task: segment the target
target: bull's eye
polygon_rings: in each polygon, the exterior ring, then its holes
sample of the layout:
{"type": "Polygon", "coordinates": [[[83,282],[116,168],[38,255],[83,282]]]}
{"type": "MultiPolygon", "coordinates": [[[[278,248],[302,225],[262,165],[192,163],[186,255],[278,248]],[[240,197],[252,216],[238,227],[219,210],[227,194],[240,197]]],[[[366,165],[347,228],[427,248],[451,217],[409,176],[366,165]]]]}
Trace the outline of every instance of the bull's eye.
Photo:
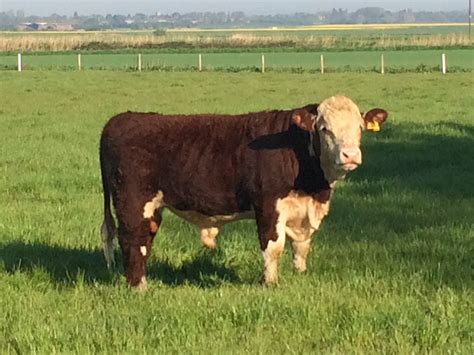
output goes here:
{"type": "Polygon", "coordinates": [[[319,131],[323,132],[327,132],[327,128],[325,126],[321,126],[323,127],[320,127],[319,131]]]}

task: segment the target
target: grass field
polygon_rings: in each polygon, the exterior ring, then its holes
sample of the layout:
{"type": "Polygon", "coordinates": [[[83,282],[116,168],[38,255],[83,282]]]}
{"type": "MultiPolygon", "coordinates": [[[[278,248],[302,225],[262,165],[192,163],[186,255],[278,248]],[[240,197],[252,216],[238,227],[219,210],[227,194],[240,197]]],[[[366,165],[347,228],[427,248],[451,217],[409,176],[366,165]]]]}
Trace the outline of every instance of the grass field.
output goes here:
{"type": "MultiPolygon", "coordinates": [[[[207,53],[203,55],[203,65],[205,70],[242,70],[246,68],[253,68],[257,71],[261,64],[261,54],[265,55],[266,69],[285,69],[320,70],[320,55],[324,54],[326,71],[380,71],[380,53],[384,53],[385,66],[387,71],[439,71],[442,53],[447,54],[448,69],[474,71],[474,49],[454,49],[447,50],[386,51],[382,52],[370,51],[330,52],[291,52],[233,53],[207,53]]],[[[171,68],[175,70],[191,69],[197,70],[198,55],[194,53],[145,53],[142,57],[142,65],[145,70],[150,69],[171,68]]],[[[82,66],[86,69],[96,69],[135,70],[137,66],[137,54],[82,54],[82,66]]],[[[23,65],[25,70],[46,70],[50,69],[63,70],[77,70],[77,54],[54,54],[40,55],[23,55],[23,65]]],[[[15,70],[17,59],[15,55],[0,56],[0,68],[15,70]]]]}
{"type": "Polygon", "coordinates": [[[311,75],[305,74],[111,72],[107,71],[64,72],[4,72],[0,72],[0,197],[0,353],[299,353],[447,353],[472,354],[474,339],[474,292],[473,269],[474,245],[474,163],[474,98],[472,74],[400,74],[396,75],[352,74],[311,75]],[[122,271],[106,272],[100,246],[101,190],[98,161],[98,142],[101,129],[109,116],[125,110],[157,111],[171,113],[221,112],[234,113],[273,108],[295,107],[320,100],[338,92],[353,98],[363,110],[378,106],[389,110],[389,121],[382,132],[364,136],[364,164],[337,188],[331,211],[314,242],[307,275],[292,274],[288,249],[282,259],[279,288],[264,288],[257,283],[263,269],[254,223],[241,222],[226,226],[218,240],[218,250],[213,254],[202,249],[196,229],[168,213],[155,242],[149,270],[149,291],[142,295],[126,289],[122,271]]]}

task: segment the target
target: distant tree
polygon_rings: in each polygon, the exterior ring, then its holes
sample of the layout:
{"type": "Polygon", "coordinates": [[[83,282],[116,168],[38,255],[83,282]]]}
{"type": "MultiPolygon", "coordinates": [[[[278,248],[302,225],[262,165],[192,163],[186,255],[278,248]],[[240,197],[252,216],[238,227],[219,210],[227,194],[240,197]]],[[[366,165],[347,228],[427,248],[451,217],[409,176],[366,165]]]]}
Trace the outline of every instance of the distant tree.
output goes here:
{"type": "Polygon", "coordinates": [[[148,16],[142,13],[136,13],[133,18],[138,21],[146,21],[148,17],[148,16]]]}
{"type": "Polygon", "coordinates": [[[338,24],[338,23],[342,24],[350,22],[350,20],[348,16],[348,11],[341,8],[337,9],[337,11],[334,7],[329,17],[329,23],[331,23],[338,24]]]}
{"type": "Polygon", "coordinates": [[[368,7],[357,10],[351,15],[351,17],[355,23],[383,23],[384,21],[385,10],[383,8],[375,7],[368,7]]]}
{"type": "Polygon", "coordinates": [[[367,7],[351,12],[341,8],[335,8],[330,11],[313,13],[304,13],[265,15],[247,15],[241,11],[231,12],[194,12],[182,14],[175,12],[171,14],[164,14],[156,13],[152,15],[148,15],[141,13],[126,16],[114,14],[100,15],[79,15],[76,10],[71,17],[55,14],[40,17],[35,15],[25,16],[23,10],[0,12],[0,29],[14,29],[23,22],[34,22],[67,23],[71,24],[76,28],[93,29],[100,28],[132,28],[136,29],[153,28],[200,27],[214,28],[235,27],[268,27],[308,25],[325,23],[334,24],[359,23],[400,23],[429,22],[466,22],[466,15],[464,11],[435,12],[431,11],[414,11],[410,9],[394,12],[388,11],[378,7],[367,7]]]}

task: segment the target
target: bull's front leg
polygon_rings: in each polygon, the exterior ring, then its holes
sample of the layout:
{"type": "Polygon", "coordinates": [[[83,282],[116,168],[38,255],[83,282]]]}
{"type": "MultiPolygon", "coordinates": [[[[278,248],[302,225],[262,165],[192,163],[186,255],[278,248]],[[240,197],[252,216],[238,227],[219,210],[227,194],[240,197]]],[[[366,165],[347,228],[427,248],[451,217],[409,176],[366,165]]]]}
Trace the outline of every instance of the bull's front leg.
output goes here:
{"type": "Polygon", "coordinates": [[[256,211],[256,215],[259,238],[261,248],[264,261],[264,271],[263,280],[265,285],[278,284],[278,263],[284,249],[286,237],[285,229],[286,221],[285,215],[278,212],[276,208],[277,202],[273,202],[265,205],[256,211]]]}
{"type": "Polygon", "coordinates": [[[309,237],[307,240],[299,241],[292,241],[293,257],[293,267],[295,271],[301,273],[307,271],[307,258],[309,254],[310,250],[311,239],[309,237]]]}
{"type": "Polygon", "coordinates": [[[200,232],[201,241],[205,247],[209,249],[209,250],[213,250],[216,249],[216,240],[215,240],[219,232],[219,229],[215,227],[212,227],[208,228],[202,228],[200,232]]]}
{"type": "Polygon", "coordinates": [[[286,226],[286,233],[288,237],[292,240],[293,258],[293,267],[296,272],[305,272],[307,269],[307,258],[309,254],[310,250],[311,242],[311,238],[315,230],[309,224],[304,222],[296,226],[292,224],[286,226]]]}

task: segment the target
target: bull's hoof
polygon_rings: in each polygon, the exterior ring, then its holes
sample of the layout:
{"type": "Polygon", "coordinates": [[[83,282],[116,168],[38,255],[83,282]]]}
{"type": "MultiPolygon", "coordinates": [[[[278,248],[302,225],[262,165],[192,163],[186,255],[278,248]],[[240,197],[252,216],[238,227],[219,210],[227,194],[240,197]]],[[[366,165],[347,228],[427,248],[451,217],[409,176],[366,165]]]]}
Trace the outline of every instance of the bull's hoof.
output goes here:
{"type": "Polygon", "coordinates": [[[294,273],[298,275],[302,275],[307,274],[307,269],[298,269],[294,268],[293,271],[294,273]]]}
{"type": "Polygon", "coordinates": [[[260,283],[263,287],[268,288],[274,288],[278,286],[278,278],[269,280],[270,279],[266,279],[264,275],[263,275],[260,281],[260,283]]]}
{"type": "Polygon", "coordinates": [[[307,272],[307,268],[306,265],[302,265],[296,264],[294,265],[293,266],[293,271],[298,274],[303,274],[307,272]]]}
{"type": "Polygon", "coordinates": [[[147,286],[147,281],[145,276],[142,276],[139,283],[135,286],[132,287],[133,290],[139,293],[141,293],[147,291],[148,285],[147,286]]]}
{"type": "Polygon", "coordinates": [[[217,249],[217,245],[215,241],[216,240],[212,240],[206,239],[207,240],[202,240],[203,246],[207,249],[211,251],[215,251],[217,249]]]}

